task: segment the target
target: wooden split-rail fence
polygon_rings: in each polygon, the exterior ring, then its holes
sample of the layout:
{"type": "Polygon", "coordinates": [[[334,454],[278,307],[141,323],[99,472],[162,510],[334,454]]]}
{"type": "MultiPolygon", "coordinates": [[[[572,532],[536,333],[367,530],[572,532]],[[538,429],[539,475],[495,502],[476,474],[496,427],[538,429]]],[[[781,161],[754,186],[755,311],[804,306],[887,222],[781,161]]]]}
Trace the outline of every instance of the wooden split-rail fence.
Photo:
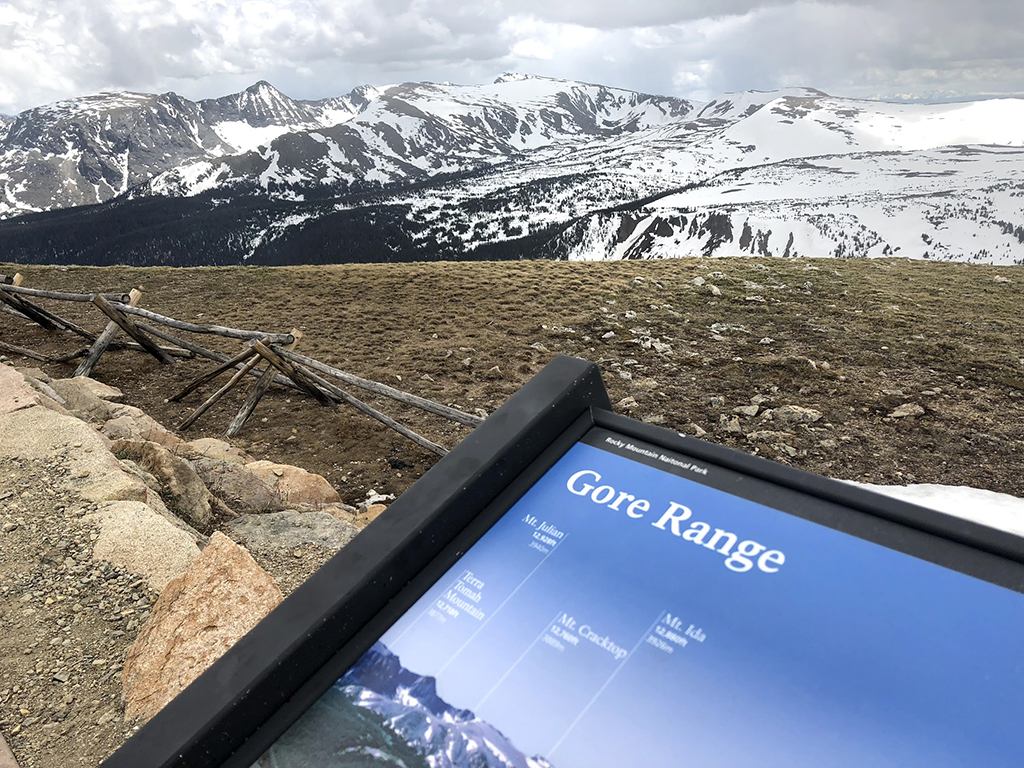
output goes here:
{"type": "Polygon", "coordinates": [[[219,364],[167,399],[176,402],[232,370],[231,378],[177,426],[185,431],[230,391],[245,381],[252,381],[244,403],[231,420],[225,434],[231,438],[239,433],[273,383],[304,393],[322,405],[346,404],[373,418],[426,449],[443,456],[448,451],[350,394],[341,384],[358,388],[471,427],[483,421],[480,417],[392,387],[351,374],[296,352],[302,332],[276,333],[193,323],[169,317],[140,307],[142,292],[139,288],[126,293],[66,293],[26,287],[22,275],[0,275],[0,311],[37,324],[48,331],[69,333],[89,341],[89,346],[59,357],[48,356],[0,340],[0,350],[44,362],[68,362],[82,358],[73,376],[89,376],[107,350],[128,350],[149,354],[165,365],[172,365],[176,358],[207,358],[219,364]],[[39,305],[38,299],[94,304],[107,320],[105,328],[96,334],[39,305]],[[206,348],[165,329],[218,336],[243,341],[244,347],[233,357],[206,348]],[[116,340],[122,333],[134,341],[116,340]]]}

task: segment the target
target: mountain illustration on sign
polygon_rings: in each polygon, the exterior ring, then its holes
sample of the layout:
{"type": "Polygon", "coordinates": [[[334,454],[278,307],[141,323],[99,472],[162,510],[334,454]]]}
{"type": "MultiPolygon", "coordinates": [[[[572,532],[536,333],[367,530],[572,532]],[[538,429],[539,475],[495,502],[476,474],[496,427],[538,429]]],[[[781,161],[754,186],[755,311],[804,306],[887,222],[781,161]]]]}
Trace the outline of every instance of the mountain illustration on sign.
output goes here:
{"type": "Polygon", "coordinates": [[[346,673],[252,768],[305,768],[309,766],[357,766],[366,768],[403,765],[407,768],[554,768],[542,757],[524,755],[493,725],[477,718],[472,711],[452,706],[437,694],[435,679],[403,668],[399,657],[378,641],[346,673]]]}

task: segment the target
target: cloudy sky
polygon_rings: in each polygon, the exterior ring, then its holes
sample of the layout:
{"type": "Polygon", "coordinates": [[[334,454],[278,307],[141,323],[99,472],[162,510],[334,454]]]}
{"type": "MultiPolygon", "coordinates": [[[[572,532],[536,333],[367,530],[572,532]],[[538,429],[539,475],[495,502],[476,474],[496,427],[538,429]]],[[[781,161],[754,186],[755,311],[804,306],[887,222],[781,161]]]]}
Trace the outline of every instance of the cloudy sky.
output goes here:
{"type": "Polygon", "coordinates": [[[57,99],[111,89],[177,92],[192,99],[224,95],[265,78],[296,99],[341,95],[358,84],[424,80],[470,83],[488,81],[504,71],[513,70],[705,100],[725,91],[807,85],[838,95],[889,99],[946,100],[997,95],[1024,95],[1024,3],[1019,0],[821,0],[817,2],[778,0],[305,0],[0,0],[0,113],[12,113],[57,99]]]}

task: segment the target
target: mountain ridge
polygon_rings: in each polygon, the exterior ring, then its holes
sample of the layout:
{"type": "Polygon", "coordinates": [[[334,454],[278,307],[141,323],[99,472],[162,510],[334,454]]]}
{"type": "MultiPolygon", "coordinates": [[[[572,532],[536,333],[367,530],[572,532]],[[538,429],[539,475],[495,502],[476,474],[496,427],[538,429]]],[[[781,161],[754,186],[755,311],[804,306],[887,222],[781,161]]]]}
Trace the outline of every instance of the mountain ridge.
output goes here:
{"type": "Polygon", "coordinates": [[[1024,98],[926,105],[845,99],[808,87],[726,94],[708,103],[509,72],[489,84],[408,83],[355,88],[344,96],[312,101],[294,100],[263,80],[236,94],[193,102],[173,94],[100,94],[28,110],[15,118],[0,146],[0,258],[97,262],[88,252],[99,249],[131,263],[287,263],[331,261],[548,257],[590,259],[750,254],[793,255],[879,256],[896,254],[949,260],[1022,263],[1024,252],[1016,233],[1024,224],[1022,184],[1024,133],[1024,98]],[[47,222],[86,221],[92,234],[81,243],[47,222]],[[651,219],[628,247],[608,233],[651,219]],[[145,228],[146,212],[160,209],[176,230],[145,228]],[[738,235],[708,238],[708,222],[727,220],[738,235]],[[636,207],[635,224],[606,218],[607,210],[636,207]],[[85,205],[97,206],[63,217],[40,214],[85,205]],[[238,212],[234,225],[216,209],[226,207],[238,212]],[[816,158],[835,158],[826,175],[816,158]]]}

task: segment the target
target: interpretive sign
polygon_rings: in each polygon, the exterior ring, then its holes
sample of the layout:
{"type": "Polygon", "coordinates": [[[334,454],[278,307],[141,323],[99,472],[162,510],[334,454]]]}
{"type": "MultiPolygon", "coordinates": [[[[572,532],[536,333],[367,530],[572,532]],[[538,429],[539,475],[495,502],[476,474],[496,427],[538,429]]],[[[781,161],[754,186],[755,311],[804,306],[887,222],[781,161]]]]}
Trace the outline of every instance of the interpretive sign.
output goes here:
{"type": "MultiPolygon", "coordinates": [[[[487,461],[519,465],[456,530],[427,544],[429,559],[391,598],[363,608],[367,620],[338,639],[333,656],[279,697],[274,713],[240,700],[234,707],[263,715],[228,738],[205,731],[178,750],[137,765],[221,765],[261,768],[404,765],[408,768],[615,768],[623,766],[873,766],[950,765],[1021,766],[1024,756],[1018,716],[1024,707],[1024,551],[1013,537],[616,416],[579,362],[561,358],[532,385],[564,410],[558,434],[510,457],[498,449],[487,461]]],[[[148,760],[154,721],[121,751],[148,760]]],[[[212,691],[216,676],[209,673],[196,683],[212,691]]],[[[183,732],[166,710],[157,719],[183,732]]],[[[295,662],[285,654],[273,662],[282,669],[295,662]]],[[[266,684],[255,681],[256,697],[267,697],[266,684]]]]}

